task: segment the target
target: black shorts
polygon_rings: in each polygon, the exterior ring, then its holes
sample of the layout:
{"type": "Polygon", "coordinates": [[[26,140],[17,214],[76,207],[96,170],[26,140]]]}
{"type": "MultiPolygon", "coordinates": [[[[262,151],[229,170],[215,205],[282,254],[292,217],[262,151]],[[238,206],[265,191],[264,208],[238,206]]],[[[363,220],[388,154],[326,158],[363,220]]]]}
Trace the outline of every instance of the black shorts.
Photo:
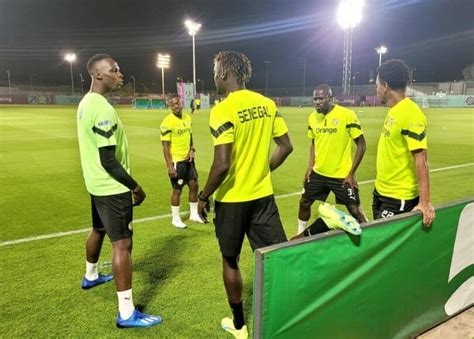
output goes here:
{"type": "Polygon", "coordinates": [[[195,165],[194,161],[191,162],[184,161],[173,163],[177,173],[177,177],[170,177],[171,184],[174,189],[178,189],[180,190],[191,181],[197,181],[198,175],[195,165]]]}
{"type": "Polygon", "coordinates": [[[97,196],[91,195],[92,219],[94,229],[98,231],[105,231],[111,240],[112,242],[132,237],[133,233],[132,228],[133,209],[132,204],[132,196],[131,192],[126,192],[124,193],[107,196],[97,196]]]}
{"type": "Polygon", "coordinates": [[[372,205],[373,215],[374,220],[382,218],[387,218],[395,215],[400,214],[411,211],[415,207],[419,204],[419,197],[409,200],[400,200],[383,196],[381,195],[374,189],[373,194],[373,201],[372,205]]]}
{"type": "Polygon", "coordinates": [[[307,200],[312,201],[318,200],[325,202],[330,192],[333,192],[336,198],[336,203],[348,206],[353,205],[360,205],[359,195],[358,191],[354,191],[349,187],[343,186],[344,179],[331,178],[318,174],[313,171],[310,176],[309,181],[304,183],[304,191],[302,197],[307,200]]]}
{"type": "Polygon", "coordinates": [[[273,195],[246,202],[227,203],[215,201],[215,216],[214,220],[216,235],[218,239],[221,252],[223,256],[235,257],[239,255],[241,251],[244,235],[247,234],[252,250],[271,245],[286,242],[287,238],[282,225],[277,207],[273,195]]]}

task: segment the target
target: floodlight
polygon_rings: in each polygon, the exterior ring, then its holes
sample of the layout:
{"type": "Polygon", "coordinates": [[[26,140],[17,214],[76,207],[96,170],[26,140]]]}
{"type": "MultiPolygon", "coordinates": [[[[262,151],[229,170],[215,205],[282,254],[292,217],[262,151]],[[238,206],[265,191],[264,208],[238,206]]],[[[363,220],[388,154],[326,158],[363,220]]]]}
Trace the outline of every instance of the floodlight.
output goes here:
{"type": "Polygon", "coordinates": [[[157,59],[157,67],[162,68],[169,68],[170,64],[170,55],[168,54],[160,54],[159,52],[157,59]]]}
{"type": "Polygon", "coordinates": [[[74,93],[74,86],[73,73],[72,64],[76,59],[76,54],[74,53],[67,53],[64,57],[65,61],[69,62],[70,67],[71,85],[71,89],[73,95],[74,93]]]}
{"type": "Polygon", "coordinates": [[[194,35],[200,30],[201,26],[201,24],[188,19],[188,20],[185,21],[185,26],[188,30],[189,35],[193,36],[194,35]]]}
{"type": "Polygon", "coordinates": [[[356,27],[360,22],[362,18],[362,11],[364,4],[364,0],[344,0],[340,2],[337,12],[337,19],[340,25],[343,29],[347,29],[356,27]]]}
{"type": "Polygon", "coordinates": [[[379,55],[379,66],[381,65],[382,61],[382,55],[388,52],[388,48],[386,46],[382,45],[374,49],[376,50],[376,51],[379,55]]]}
{"type": "Polygon", "coordinates": [[[161,68],[162,78],[162,94],[164,98],[165,89],[164,78],[164,70],[165,68],[169,68],[170,64],[170,55],[168,54],[163,54],[159,53],[157,57],[157,67],[160,68],[161,68]]]}
{"type": "Polygon", "coordinates": [[[75,61],[76,59],[76,54],[74,53],[67,53],[64,58],[67,61],[71,63],[75,61]]]}
{"type": "Polygon", "coordinates": [[[388,50],[386,46],[380,45],[382,46],[380,46],[376,48],[375,47],[376,52],[380,54],[384,54],[388,52],[388,50]]]}
{"type": "Polygon", "coordinates": [[[185,26],[188,30],[189,35],[193,36],[192,37],[193,60],[193,97],[195,97],[196,93],[196,68],[195,37],[196,33],[200,30],[201,26],[201,24],[188,19],[185,22],[185,26]]]}
{"type": "Polygon", "coordinates": [[[364,0],[342,0],[339,4],[337,12],[337,19],[344,32],[344,45],[343,68],[343,78],[342,80],[343,94],[350,94],[350,90],[352,59],[352,52],[353,30],[360,23],[362,16],[362,11],[364,4],[364,0]]]}

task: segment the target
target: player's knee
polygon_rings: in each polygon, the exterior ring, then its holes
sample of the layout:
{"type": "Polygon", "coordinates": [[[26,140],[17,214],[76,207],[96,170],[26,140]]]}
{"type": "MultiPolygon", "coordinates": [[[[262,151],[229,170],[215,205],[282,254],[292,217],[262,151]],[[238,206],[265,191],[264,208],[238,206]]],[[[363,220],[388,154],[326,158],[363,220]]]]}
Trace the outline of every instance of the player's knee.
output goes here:
{"type": "Polygon", "coordinates": [[[173,195],[180,197],[179,196],[181,195],[182,189],[180,188],[173,188],[173,195]]]}
{"type": "Polygon", "coordinates": [[[193,192],[197,192],[198,190],[198,185],[196,181],[189,181],[188,186],[189,186],[189,190],[193,192]]]}
{"type": "Polygon", "coordinates": [[[222,258],[223,257],[224,264],[228,266],[233,269],[238,269],[238,257],[230,256],[224,256],[223,254],[222,258]]]}
{"type": "Polygon", "coordinates": [[[130,252],[132,247],[132,239],[130,238],[125,238],[127,239],[122,239],[112,242],[113,251],[116,251],[120,252],[125,251],[130,252]]]}
{"type": "Polygon", "coordinates": [[[313,202],[309,200],[304,198],[301,198],[300,201],[300,208],[307,209],[311,207],[312,203],[313,202]]]}
{"type": "Polygon", "coordinates": [[[95,236],[97,236],[101,238],[104,238],[106,234],[106,233],[105,229],[97,229],[93,228],[92,232],[93,232],[95,236]]]}

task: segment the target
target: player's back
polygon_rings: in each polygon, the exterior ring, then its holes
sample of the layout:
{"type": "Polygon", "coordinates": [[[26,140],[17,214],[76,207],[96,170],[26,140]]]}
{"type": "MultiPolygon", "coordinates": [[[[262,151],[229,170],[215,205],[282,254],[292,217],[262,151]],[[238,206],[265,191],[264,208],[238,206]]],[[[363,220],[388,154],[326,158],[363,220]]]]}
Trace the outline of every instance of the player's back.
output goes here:
{"type": "Polygon", "coordinates": [[[217,191],[215,197],[217,201],[228,202],[239,202],[253,200],[273,194],[270,176],[269,159],[271,142],[274,137],[279,137],[287,132],[286,125],[277,110],[275,103],[270,99],[258,93],[247,90],[240,90],[230,93],[228,97],[211,110],[210,126],[214,141],[214,145],[233,143],[232,150],[231,166],[227,176],[217,191]]]}

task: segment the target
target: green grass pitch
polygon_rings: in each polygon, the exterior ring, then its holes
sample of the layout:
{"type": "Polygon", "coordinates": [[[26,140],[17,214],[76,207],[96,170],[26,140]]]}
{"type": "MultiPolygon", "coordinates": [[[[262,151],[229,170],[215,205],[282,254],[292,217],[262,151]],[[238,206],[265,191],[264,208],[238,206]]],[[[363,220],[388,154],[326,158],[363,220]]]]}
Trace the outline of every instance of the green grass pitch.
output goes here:
{"type": "MultiPolygon", "coordinates": [[[[184,231],[171,226],[169,217],[159,217],[170,213],[170,185],[163,159],[158,127],[166,111],[136,111],[126,107],[118,108],[129,142],[133,175],[149,195],[143,205],[135,209],[135,219],[143,219],[134,224],[134,300],[148,312],[161,315],[164,319],[163,325],[150,329],[117,330],[114,323],[117,310],[114,283],[106,284],[89,291],[80,290],[80,284],[84,270],[84,243],[87,232],[5,246],[8,241],[88,228],[90,224],[90,202],[84,186],[80,167],[75,125],[76,114],[74,106],[0,106],[0,138],[1,194],[0,283],[2,294],[0,301],[0,337],[86,337],[155,336],[167,338],[229,338],[220,328],[220,318],[230,315],[221,278],[221,261],[213,226],[192,224],[184,231]]],[[[429,124],[428,135],[431,176],[431,196],[434,206],[474,196],[474,109],[425,109],[429,124]]],[[[312,108],[281,107],[281,111],[287,122],[295,149],[284,165],[273,174],[273,185],[278,204],[287,235],[292,235],[296,229],[299,194],[292,194],[300,191],[308,158],[307,117],[312,108]]],[[[357,174],[359,182],[370,181],[360,185],[363,207],[370,216],[371,195],[375,173],[375,151],[386,108],[356,108],[367,138],[367,152],[357,174]]],[[[194,115],[193,130],[201,186],[205,182],[213,155],[211,139],[207,123],[209,110],[202,110],[194,115]]],[[[241,263],[244,280],[244,298],[248,324],[252,322],[252,253],[245,241],[241,263]]],[[[110,244],[106,241],[100,262],[110,262],[110,244]]],[[[186,189],[182,199],[182,211],[188,210],[186,189]]],[[[110,271],[110,266],[104,265],[104,271],[110,271]]]]}

